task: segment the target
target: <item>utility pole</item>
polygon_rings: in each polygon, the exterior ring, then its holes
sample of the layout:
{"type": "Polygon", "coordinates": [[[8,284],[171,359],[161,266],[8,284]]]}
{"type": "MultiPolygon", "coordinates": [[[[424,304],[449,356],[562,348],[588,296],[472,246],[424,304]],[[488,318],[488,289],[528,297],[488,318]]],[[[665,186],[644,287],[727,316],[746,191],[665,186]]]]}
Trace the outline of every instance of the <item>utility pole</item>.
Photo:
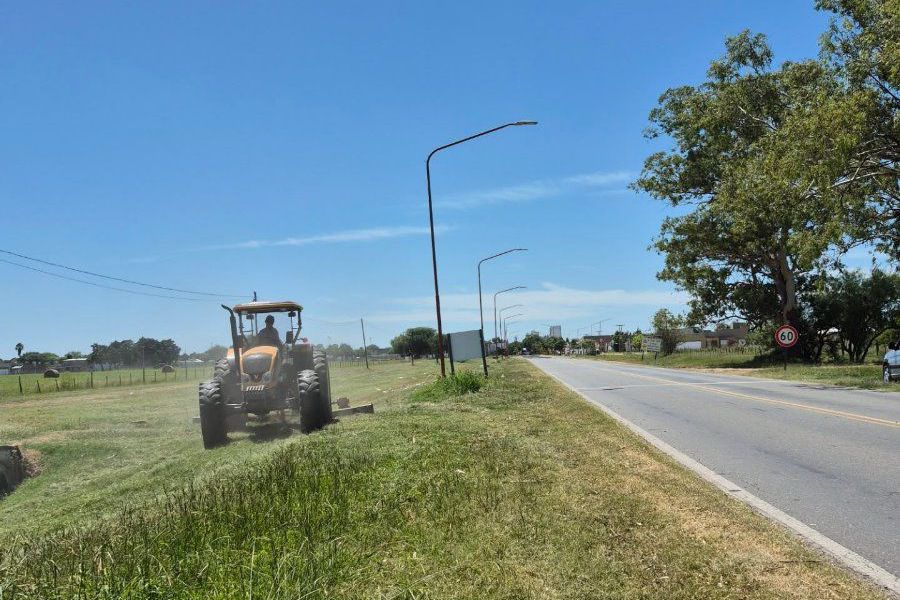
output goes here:
{"type": "Polygon", "coordinates": [[[366,364],[366,368],[369,369],[368,353],[367,352],[366,337],[363,318],[360,318],[361,328],[362,329],[363,345],[365,360],[366,364]]]}

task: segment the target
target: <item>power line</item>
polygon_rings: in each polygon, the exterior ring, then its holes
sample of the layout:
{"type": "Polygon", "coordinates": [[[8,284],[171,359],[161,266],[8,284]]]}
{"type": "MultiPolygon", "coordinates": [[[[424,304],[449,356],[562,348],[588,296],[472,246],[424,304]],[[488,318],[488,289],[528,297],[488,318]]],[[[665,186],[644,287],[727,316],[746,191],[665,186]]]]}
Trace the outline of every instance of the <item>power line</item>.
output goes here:
{"type": "MultiPolygon", "coordinates": [[[[0,253],[2,253],[23,259],[83,274],[129,284],[158,289],[166,291],[191,294],[214,297],[229,298],[245,298],[245,295],[236,295],[212,293],[173,288],[140,282],[97,273],[64,265],[39,259],[3,249],[0,249],[0,253]]],[[[51,273],[37,269],[31,269],[36,271],[53,275],[51,273]]],[[[118,288],[112,288],[121,291],[128,291],[118,288]]],[[[76,280],[85,283],[89,283],[82,280],[76,280]]]]}
{"type": "Polygon", "coordinates": [[[181,297],[150,293],[104,285],[94,282],[67,276],[36,268],[0,258],[0,262],[21,268],[51,276],[66,280],[89,285],[100,288],[138,295],[169,299],[202,302],[209,302],[209,300],[198,298],[181,297]]]}

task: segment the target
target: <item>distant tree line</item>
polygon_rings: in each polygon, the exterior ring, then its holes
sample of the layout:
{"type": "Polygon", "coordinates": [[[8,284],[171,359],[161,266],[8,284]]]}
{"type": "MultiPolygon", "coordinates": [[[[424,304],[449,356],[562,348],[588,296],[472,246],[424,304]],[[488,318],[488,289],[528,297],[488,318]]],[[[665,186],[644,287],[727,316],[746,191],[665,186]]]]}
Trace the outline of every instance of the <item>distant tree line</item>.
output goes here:
{"type": "MultiPolygon", "coordinates": [[[[801,334],[805,349],[803,357],[816,362],[845,359],[857,363],[865,362],[873,346],[879,349],[886,347],[889,342],[900,339],[900,273],[888,273],[876,268],[867,273],[859,271],[841,271],[833,274],[823,273],[818,276],[814,287],[806,290],[798,296],[803,326],[801,334]]],[[[685,315],[676,315],[663,308],[653,317],[654,333],[662,339],[662,353],[673,353],[682,338],[683,329],[692,323],[685,315]]],[[[768,321],[757,325],[750,339],[751,343],[775,351],[774,332],[777,327],[777,321],[768,321]]]]}
{"type": "Polygon", "coordinates": [[[394,353],[406,356],[412,356],[416,358],[428,355],[437,355],[437,333],[435,329],[428,327],[415,327],[408,329],[404,332],[391,340],[391,349],[394,353]]]}
{"type": "Polygon", "coordinates": [[[182,355],[181,358],[185,360],[196,359],[205,362],[216,362],[216,361],[226,357],[227,351],[226,346],[215,344],[208,349],[202,352],[196,352],[182,355]]]}
{"type": "Polygon", "coordinates": [[[92,364],[106,364],[116,367],[135,367],[140,366],[153,367],[176,363],[181,353],[180,347],[171,339],[158,340],[153,338],[142,337],[136,342],[130,339],[113,341],[107,344],[92,343],[89,359],[92,364]]]}

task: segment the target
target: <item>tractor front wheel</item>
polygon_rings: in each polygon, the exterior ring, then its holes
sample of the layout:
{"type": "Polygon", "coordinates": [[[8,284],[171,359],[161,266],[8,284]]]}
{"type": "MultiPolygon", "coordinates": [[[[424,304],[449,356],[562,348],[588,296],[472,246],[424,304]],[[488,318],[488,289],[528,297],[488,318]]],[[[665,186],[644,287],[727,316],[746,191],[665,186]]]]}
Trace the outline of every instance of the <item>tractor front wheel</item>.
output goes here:
{"type": "Polygon", "coordinates": [[[201,383],[199,387],[199,406],[201,430],[204,448],[209,449],[222,445],[227,442],[227,429],[225,409],[221,391],[221,382],[216,379],[207,382],[201,383]]]}

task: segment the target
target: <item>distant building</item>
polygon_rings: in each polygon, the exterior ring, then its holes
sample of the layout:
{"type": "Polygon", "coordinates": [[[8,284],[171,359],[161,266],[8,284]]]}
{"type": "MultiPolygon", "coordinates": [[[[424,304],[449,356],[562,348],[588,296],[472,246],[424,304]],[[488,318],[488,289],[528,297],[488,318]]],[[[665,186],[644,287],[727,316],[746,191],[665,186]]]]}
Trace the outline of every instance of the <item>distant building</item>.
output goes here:
{"type": "Polygon", "coordinates": [[[562,338],[562,330],[561,325],[552,325],[549,329],[549,336],[551,337],[562,338]]]}
{"type": "Polygon", "coordinates": [[[586,335],[581,338],[584,341],[593,342],[596,351],[601,352],[608,352],[612,350],[613,335],[586,335]]]}
{"type": "Polygon", "coordinates": [[[89,368],[89,358],[71,358],[69,359],[65,359],[60,362],[60,370],[65,371],[83,371],[89,368]]]}
{"type": "Polygon", "coordinates": [[[181,368],[199,367],[205,365],[204,361],[196,358],[191,359],[187,359],[179,360],[177,364],[181,368]]]}
{"type": "Polygon", "coordinates": [[[737,321],[730,324],[719,323],[714,331],[688,327],[680,330],[681,340],[676,349],[685,350],[691,350],[722,348],[745,346],[749,332],[749,324],[737,321]]]}

